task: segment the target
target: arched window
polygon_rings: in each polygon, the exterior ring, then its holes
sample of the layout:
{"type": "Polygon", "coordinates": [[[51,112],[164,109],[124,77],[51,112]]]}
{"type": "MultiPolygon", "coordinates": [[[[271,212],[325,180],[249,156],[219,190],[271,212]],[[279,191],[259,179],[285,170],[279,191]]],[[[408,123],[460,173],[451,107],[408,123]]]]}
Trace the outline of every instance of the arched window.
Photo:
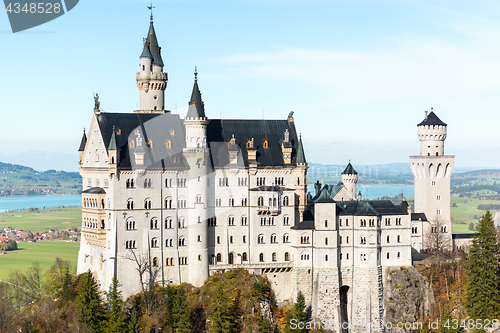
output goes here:
{"type": "Polygon", "coordinates": [[[290,220],[289,216],[285,215],[283,218],[283,225],[288,226],[289,224],[289,220],[290,220]]]}
{"type": "Polygon", "coordinates": [[[275,262],[277,261],[277,255],[274,251],[272,254],[272,261],[275,262]]]}
{"type": "Polygon", "coordinates": [[[153,259],[153,267],[157,267],[158,265],[158,259],[159,258],[155,257],[153,259]]]}
{"type": "Polygon", "coordinates": [[[151,239],[151,248],[158,248],[158,239],[155,237],[151,239]]]}
{"type": "Polygon", "coordinates": [[[289,234],[284,234],[283,237],[283,243],[289,243],[289,234]]]}
{"type": "Polygon", "coordinates": [[[248,223],[247,216],[243,215],[242,217],[241,215],[241,224],[242,226],[246,226],[248,223]]]}
{"type": "Polygon", "coordinates": [[[390,255],[388,251],[387,254],[387,259],[390,259],[390,255]]]}
{"type": "Polygon", "coordinates": [[[247,253],[245,252],[243,252],[242,255],[242,261],[248,261],[247,253]]]}
{"type": "Polygon", "coordinates": [[[129,210],[133,210],[134,208],[134,203],[133,199],[128,199],[127,202],[127,209],[129,210]]]}
{"type": "Polygon", "coordinates": [[[264,262],[264,255],[265,254],[261,253],[259,255],[259,260],[260,262],[264,262]]]}
{"type": "Polygon", "coordinates": [[[165,228],[167,229],[171,229],[173,228],[172,219],[171,217],[167,217],[165,220],[165,228]]]}
{"type": "Polygon", "coordinates": [[[270,241],[272,244],[277,243],[277,238],[276,234],[272,234],[270,238],[270,241]]]}
{"type": "Polygon", "coordinates": [[[258,244],[264,244],[264,236],[263,234],[259,234],[258,237],[258,244]]]}
{"type": "Polygon", "coordinates": [[[229,255],[229,264],[234,264],[234,254],[231,252],[229,255]]]}
{"type": "Polygon", "coordinates": [[[325,245],[328,245],[328,237],[325,237],[325,245]]]}
{"type": "Polygon", "coordinates": [[[167,197],[165,200],[165,208],[168,209],[172,209],[172,199],[171,197],[167,197]]]}
{"type": "Polygon", "coordinates": [[[284,196],[283,199],[283,206],[288,206],[289,204],[289,198],[288,196],[284,196]]]}
{"type": "Polygon", "coordinates": [[[397,243],[400,243],[400,235],[397,235],[397,243]]]}
{"type": "Polygon", "coordinates": [[[306,234],[302,234],[301,237],[301,244],[309,244],[309,236],[306,234]]]}
{"type": "Polygon", "coordinates": [[[222,257],[221,253],[218,253],[216,257],[216,261],[218,262],[222,262],[222,257]]]}
{"type": "Polygon", "coordinates": [[[147,209],[151,209],[151,199],[147,198],[144,202],[144,208],[147,209]]]}
{"type": "Polygon", "coordinates": [[[291,260],[290,259],[289,253],[287,252],[285,252],[284,256],[284,260],[287,261],[291,260]]]}
{"type": "Polygon", "coordinates": [[[181,236],[180,238],[179,236],[178,245],[179,247],[184,246],[186,246],[186,241],[185,237],[181,236]]]}
{"type": "Polygon", "coordinates": [[[233,226],[235,225],[234,222],[234,216],[229,216],[228,219],[228,224],[229,226],[233,226]]]}
{"type": "Polygon", "coordinates": [[[153,217],[150,221],[150,228],[153,229],[158,229],[158,221],[156,217],[153,217]]]}
{"type": "Polygon", "coordinates": [[[229,200],[229,206],[232,207],[234,206],[234,198],[230,197],[229,200]]]}
{"type": "Polygon", "coordinates": [[[258,206],[260,207],[264,206],[264,200],[262,196],[258,198],[258,206]]]}
{"type": "Polygon", "coordinates": [[[397,255],[397,259],[400,259],[400,252],[398,252],[397,255]]]}
{"type": "Polygon", "coordinates": [[[388,234],[387,239],[387,243],[390,243],[390,237],[388,234]]]}

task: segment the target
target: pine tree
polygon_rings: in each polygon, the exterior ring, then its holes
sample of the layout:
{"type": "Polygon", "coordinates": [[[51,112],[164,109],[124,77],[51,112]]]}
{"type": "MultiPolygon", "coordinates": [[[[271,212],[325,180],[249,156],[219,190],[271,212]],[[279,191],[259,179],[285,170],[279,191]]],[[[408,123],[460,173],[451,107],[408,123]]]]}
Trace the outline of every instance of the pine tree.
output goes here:
{"type": "Polygon", "coordinates": [[[465,332],[463,326],[462,327],[460,326],[461,322],[460,320],[452,318],[451,313],[447,310],[445,310],[445,311],[439,325],[439,332],[442,333],[461,333],[465,332]]]}
{"type": "Polygon", "coordinates": [[[131,333],[140,333],[141,331],[141,326],[139,316],[136,310],[134,309],[130,318],[130,320],[128,324],[128,332],[131,333]]]}
{"type": "Polygon", "coordinates": [[[90,271],[90,270],[80,276],[80,285],[76,299],[77,313],[79,316],[79,321],[85,324],[94,332],[102,332],[102,326],[101,324],[104,319],[104,310],[99,293],[97,284],[90,271]]]}
{"type": "MultiPolygon", "coordinates": [[[[307,312],[305,302],[305,298],[302,292],[300,291],[299,290],[296,301],[293,307],[294,311],[294,315],[293,317],[297,322],[298,323],[304,323],[304,326],[307,321],[307,312]]],[[[299,329],[295,330],[295,332],[302,333],[306,333],[307,329],[303,328],[305,329],[299,329]]]]}
{"type": "Polygon", "coordinates": [[[210,324],[208,330],[209,333],[231,333],[236,332],[237,327],[236,318],[236,308],[235,303],[232,298],[229,297],[227,293],[224,289],[224,283],[220,280],[215,287],[214,302],[214,309],[210,317],[210,324]]]}
{"type": "Polygon", "coordinates": [[[468,274],[469,278],[467,292],[467,297],[466,306],[470,317],[474,319],[493,319],[500,315],[500,268],[499,259],[500,249],[496,237],[496,232],[490,211],[487,212],[478,223],[477,228],[478,233],[474,238],[468,256],[468,274]]]}
{"type": "Polygon", "coordinates": [[[107,304],[106,323],[104,331],[111,333],[119,332],[123,332],[126,326],[126,316],[122,309],[123,303],[122,297],[122,293],[119,289],[121,285],[119,284],[118,280],[115,275],[112,280],[112,284],[109,291],[107,304]]]}
{"type": "Polygon", "coordinates": [[[191,332],[191,323],[190,312],[186,302],[186,296],[184,291],[181,287],[177,286],[167,286],[167,299],[171,324],[171,327],[178,333],[187,333],[191,332]]]}

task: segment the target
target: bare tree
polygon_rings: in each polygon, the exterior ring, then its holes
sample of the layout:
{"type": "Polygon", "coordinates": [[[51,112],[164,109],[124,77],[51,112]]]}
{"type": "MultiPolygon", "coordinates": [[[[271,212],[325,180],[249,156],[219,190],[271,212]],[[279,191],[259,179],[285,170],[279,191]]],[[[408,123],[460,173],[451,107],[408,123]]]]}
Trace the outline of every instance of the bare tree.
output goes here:
{"type": "Polygon", "coordinates": [[[452,246],[451,241],[451,230],[447,230],[447,226],[444,220],[440,216],[433,221],[430,222],[430,229],[424,235],[424,248],[432,251],[437,254],[442,253],[446,250],[451,250],[452,246]]]}
{"type": "Polygon", "coordinates": [[[155,299],[153,290],[160,272],[160,266],[152,261],[150,251],[139,253],[131,249],[130,249],[125,259],[133,261],[136,265],[136,270],[139,276],[140,283],[141,289],[144,299],[146,310],[150,314],[154,308],[155,299]]]}

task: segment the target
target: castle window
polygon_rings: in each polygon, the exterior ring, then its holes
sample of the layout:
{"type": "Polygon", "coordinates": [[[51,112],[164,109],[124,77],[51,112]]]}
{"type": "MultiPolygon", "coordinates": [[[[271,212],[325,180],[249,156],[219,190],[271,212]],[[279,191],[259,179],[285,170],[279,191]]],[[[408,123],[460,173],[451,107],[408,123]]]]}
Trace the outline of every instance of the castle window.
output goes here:
{"type": "Polygon", "coordinates": [[[412,233],[415,234],[417,233],[417,227],[412,227],[412,233]]]}
{"type": "Polygon", "coordinates": [[[258,206],[260,207],[264,206],[264,200],[262,196],[258,198],[258,206]]]}
{"type": "Polygon", "coordinates": [[[272,261],[275,262],[277,261],[277,255],[274,251],[272,254],[272,261]]]}
{"type": "Polygon", "coordinates": [[[259,255],[259,260],[260,262],[264,262],[264,255],[265,254],[261,253],[259,255]]]}
{"type": "Polygon", "coordinates": [[[362,253],[360,257],[361,262],[362,261],[366,261],[367,259],[366,258],[366,254],[362,253]]]}
{"type": "Polygon", "coordinates": [[[361,237],[360,244],[366,244],[366,237],[362,236],[361,237]]]}
{"type": "Polygon", "coordinates": [[[309,236],[305,234],[304,233],[301,237],[301,244],[309,244],[309,236]]]}
{"type": "Polygon", "coordinates": [[[251,142],[249,139],[246,144],[246,148],[251,148],[251,142]]]}
{"type": "Polygon", "coordinates": [[[397,243],[400,243],[400,235],[397,235],[397,243]]]}
{"type": "Polygon", "coordinates": [[[246,252],[243,252],[242,255],[242,261],[248,261],[248,257],[246,252]]]}
{"type": "Polygon", "coordinates": [[[400,252],[398,252],[397,255],[397,259],[400,259],[400,252]]]}
{"type": "Polygon", "coordinates": [[[346,260],[349,260],[349,253],[346,253],[346,260]]]}
{"type": "Polygon", "coordinates": [[[145,70],[145,65],[142,65],[142,70],[145,70]]]}
{"type": "Polygon", "coordinates": [[[133,199],[128,199],[127,204],[127,209],[129,210],[133,210],[134,208],[134,203],[133,199]]]}
{"type": "Polygon", "coordinates": [[[339,236],[339,244],[342,244],[342,236],[339,236]]]}
{"type": "Polygon", "coordinates": [[[197,238],[199,243],[200,242],[203,240],[201,240],[201,236],[199,234],[197,238]]]}
{"type": "Polygon", "coordinates": [[[184,237],[180,237],[178,241],[178,246],[186,246],[186,241],[184,237]]]}
{"type": "Polygon", "coordinates": [[[283,224],[284,226],[288,226],[289,224],[289,220],[290,220],[289,216],[286,216],[286,214],[283,218],[283,224]]]}
{"type": "Polygon", "coordinates": [[[229,257],[229,264],[234,264],[234,254],[232,253],[230,253],[228,259],[229,257]]]}
{"type": "Polygon", "coordinates": [[[228,219],[228,224],[229,226],[233,226],[235,225],[234,222],[234,216],[229,216],[228,219]]]}
{"type": "Polygon", "coordinates": [[[276,234],[272,234],[270,237],[270,241],[272,244],[276,244],[277,242],[277,238],[276,234]]]}
{"type": "Polygon", "coordinates": [[[202,256],[200,255],[198,255],[198,261],[202,261],[202,256]]]}
{"type": "Polygon", "coordinates": [[[178,220],[178,228],[180,228],[181,229],[186,227],[185,225],[185,221],[184,217],[180,217],[178,220]]]}
{"type": "Polygon", "coordinates": [[[218,262],[222,262],[222,257],[221,253],[218,253],[216,257],[216,261],[218,262]]]}
{"type": "Polygon", "coordinates": [[[221,207],[222,202],[221,198],[216,198],[215,202],[216,200],[216,207],[221,207]]]}
{"type": "Polygon", "coordinates": [[[301,260],[309,260],[309,254],[306,252],[302,252],[301,256],[301,260]]]}
{"type": "Polygon", "coordinates": [[[390,255],[388,251],[387,254],[387,259],[390,259],[390,255]]]}
{"type": "Polygon", "coordinates": [[[158,248],[158,239],[155,237],[151,239],[151,248],[158,248]]]}
{"type": "Polygon", "coordinates": [[[440,153],[436,152],[436,156],[439,156],[439,154],[440,153]]]}
{"type": "Polygon", "coordinates": [[[129,143],[129,147],[131,148],[135,148],[135,141],[133,140],[132,139],[129,143]]]}
{"type": "Polygon", "coordinates": [[[268,141],[266,141],[268,140],[264,141],[263,146],[264,149],[268,149],[268,141]]]}
{"type": "Polygon", "coordinates": [[[259,234],[258,237],[258,244],[264,244],[264,236],[263,234],[259,234]]]}
{"type": "Polygon", "coordinates": [[[325,228],[329,227],[328,226],[328,222],[329,221],[325,220],[325,228]]]}
{"type": "Polygon", "coordinates": [[[325,237],[325,245],[328,245],[328,239],[329,238],[325,237]]]}
{"type": "Polygon", "coordinates": [[[221,244],[221,240],[220,236],[217,236],[217,244],[221,244]]]}
{"type": "Polygon", "coordinates": [[[157,229],[158,229],[158,221],[156,217],[155,217],[151,219],[150,222],[150,227],[152,230],[157,229]]]}
{"type": "Polygon", "coordinates": [[[447,231],[447,227],[446,226],[442,226],[441,228],[441,232],[444,233],[448,232],[447,231]]]}
{"type": "Polygon", "coordinates": [[[247,206],[247,199],[248,198],[244,197],[242,199],[242,205],[243,207],[247,206]]]}
{"type": "Polygon", "coordinates": [[[242,242],[245,243],[246,243],[246,238],[245,234],[242,238],[242,242]]]}
{"type": "Polygon", "coordinates": [[[284,260],[287,261],[291,260],[290,259],[289,253],[287,252],[285,252],[284,256],[284,260]]]}
{"type": "Polygon", "coordinates": [[[437,200],[440,200],[441,198],[439,194],[437,197],[437,200]]]}
{"type": "Polygon", "coordinates": [[[151,209],[151,201],[150,199],[146,199],[144,202],[144,208],[147,209],[151,209]]]}
{"type": "Polygon", "coordinates": [[[199,193],[196,197],[196,203],[202,203],[202,198],[200,194],[199,193]]]}
{"type": "Polygon", "coordinates": [[[342,260],[343,255],[341,252],[339,255],[339,260],[342,260]]]}
{"type": "Polygon", "coordinates": [[[136,230],[136,222],[132,219],[134,218],[129,218],[126,222],[126,230],[128,231],[132,230],[136,230]]]}
{"type": "Polygon", "coordinates": [[[172,145],[170,140],[169,140],[165,143],[166,149],[170,149],[172,145]]]}
{"type": "Polygon", "coordinates": [[[167,217],[165,220],[165,229],[171,229],[173,228],[172,219],[171,217],[167,217]]]}
{"type": "Polygon", "coordinates": [[[283,206],[288,206],[289,204],[289,200],[288,196],[284,196],[283,201],[283,206]]]}
{"type": "Polygon", "coordinates": [[[230,197],[229,200],[229,205],[230,207],[234,207],[234,198],[230,197]]]}
{"type": "Polygon", "coordinates": [[[158,265],[158,259],[159,258],[155,257],[153,259],[153,267],[157,267],[158,265]]]}
{"type": "Polygon", "coordinates": [[[434,186],[436,185],[436,181],[431,181],[431,185],[434,186]]]}
{"type": "Polygon", "coordinates": [[[387,243],[390,243],[390,237],[388,234],[387,239],[387,243]]]}
{"type": "Polygon", "coordinates": [[[208,219],[208,226],[211,227],[215,227],[217,226],[217,222],[216,217],[212,217],[208,219]]]}
{"type": "Polygon", "coordinates": [[[325,255],[325,261],[328,261],[328,255],[325,255]]]}
{"type": "Polygon", "coordinates": [[[437,215],[440,215],[441,212],[440,209],[437,209],[437,215]]]}
{"type": "Polygon", "coordinates": [[[144,188],[151,188],[152,186],[152,182],[150,178],[149,179],[145,179],[144,182],[144,188]]]}
{"type": "Polygon", "coordinates": [[[346,226],[349,226],[349,222],[347,218],[346,221],[346,226]]]}
{"type": "Polygon", "coordinates": [[[375,225],[374,221],[376,220],[372,219],[369,219],[369,225],[370,227],[374,227],[375,225]]]}
{"type": "Polygon", "coordinates": [[[247,221],[247,216],[242,216],[241,219],[241,224],[242,226],[246,226],[248,222],[247,221]]]}
{"type": "Polygon", "coordinates": [[[187,265],[188,263],[188,258],[186,257],[179,257],[179,265],[187,265]]]}
{"type": "Polygon", "coordinates": [[[283,243],[289,243],[289,234],[284,234],[283,237],[283,243]]]}
{"type": "Polygon", "coordinates": [[[343,226],[342,219],[339,219],[339,225],[342,226],[343,226]]]}

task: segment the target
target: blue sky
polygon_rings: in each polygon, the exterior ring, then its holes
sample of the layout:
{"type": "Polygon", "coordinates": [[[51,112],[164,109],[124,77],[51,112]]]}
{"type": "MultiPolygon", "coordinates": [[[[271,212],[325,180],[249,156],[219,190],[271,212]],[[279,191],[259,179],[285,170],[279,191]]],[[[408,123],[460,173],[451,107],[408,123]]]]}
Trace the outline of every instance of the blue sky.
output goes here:
{"type": "MultiPolygon", "coordinates": [[[[456,166],[498,168],[500,164],[499,126],[500,122],[500,3],[496,1],[375,1],[267,0],[194,1],[156,1],[154,12],[155,27],[169,79],[166,95],[166,107],[184,116],[192,88],[194,65],[198,67],[200,87],[208,118],[250,118],[285,119],[293,109],[297,128],[302,134],[308,161],[327,164],[346,164],[350,158],[354,165],[409,162],[409,156],[420,153],[416,126],[430,107],[449,127],[444,153],[456,155],[456,166]]],[[[102,110],[109,112],[131,112],[138,107],[139,95],[135,80],[143,38],[147,34],[149,20],[148,1],[81,0],[75,8],[64,16],[28,31],[12,34],[6,13],[0,16],[2,79],[0,85],[0,106],[2,118],[0,161],[27,165],[39,170],[53,169],[74,171],[78,169],[78,147],[83,128],[89,126],[93,110],[93,92],[99,92],[102,110]]]]}

